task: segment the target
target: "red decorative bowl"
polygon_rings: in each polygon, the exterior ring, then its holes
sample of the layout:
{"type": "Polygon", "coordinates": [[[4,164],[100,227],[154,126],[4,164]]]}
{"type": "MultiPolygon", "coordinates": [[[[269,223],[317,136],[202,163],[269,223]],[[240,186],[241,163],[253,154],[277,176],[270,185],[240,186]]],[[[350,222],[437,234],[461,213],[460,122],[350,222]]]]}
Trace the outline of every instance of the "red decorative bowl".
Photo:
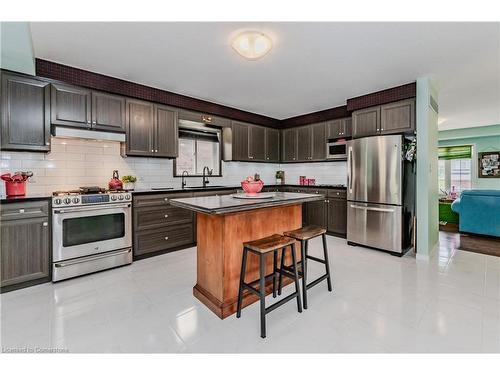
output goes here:
{"type": "Polygon", "coordinates": [[[264,185],[263,181],[262,180],[249,182],[245,180],[241,182],[242,189],[248,194],[253,195],[259,193],[262,189],[264,185]]]}

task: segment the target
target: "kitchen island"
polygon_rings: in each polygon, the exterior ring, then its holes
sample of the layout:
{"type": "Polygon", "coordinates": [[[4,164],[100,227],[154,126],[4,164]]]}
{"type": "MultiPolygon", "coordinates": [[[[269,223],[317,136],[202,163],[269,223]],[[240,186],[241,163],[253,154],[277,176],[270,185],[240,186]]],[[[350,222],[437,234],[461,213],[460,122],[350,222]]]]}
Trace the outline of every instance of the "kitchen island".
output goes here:
{"type": "MultiPolygon", "coordinates": [[[[193,289],[193,294],[197,298],[222,319],[236,312],[237,298],[243,248],[243,243],[271,235],[276,233],[281,234],[285,231],[296,229],[302,227],[302,203],[325,199],[323,195],[295,193],[275,192],[271,193],[271,197],[256,199],[242,199],[236,198],[231,195],[198,197],[175,199],[170,200],[171,205],[195,211],[197,215],[197,283],[193,289]]],[[[258,279],[258,257],[250,256],[247,263],[247,281],[258,279]]],[[[245,294],[243,300],[243,308],[256,301],[258,297],[252,294],[245,294]]],[[[268,257],[266,264],[266,274],[272,272],[272,257],[268,257]]],[[[270,283],[266,288],[267,293],[272,292],[270,283]]],[[[301,252],[297,252],[299,259],[301,252]]]]}

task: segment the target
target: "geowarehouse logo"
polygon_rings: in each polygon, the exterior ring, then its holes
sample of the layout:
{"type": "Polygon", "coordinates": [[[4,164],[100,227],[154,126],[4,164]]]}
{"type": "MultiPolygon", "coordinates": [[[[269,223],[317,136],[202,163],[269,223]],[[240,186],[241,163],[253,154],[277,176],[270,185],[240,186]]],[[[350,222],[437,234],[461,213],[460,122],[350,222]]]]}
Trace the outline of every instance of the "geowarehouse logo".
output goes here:
{"type": "Polygon", "coordinates": [[[12,353],[10,354],[21,353],[69,353],[69,350],[65,348],[50,348],[38,347],[20,347],[16,348],[6,347],[2,347],[2,353],[7,353],[5,354],[12,353]]]}

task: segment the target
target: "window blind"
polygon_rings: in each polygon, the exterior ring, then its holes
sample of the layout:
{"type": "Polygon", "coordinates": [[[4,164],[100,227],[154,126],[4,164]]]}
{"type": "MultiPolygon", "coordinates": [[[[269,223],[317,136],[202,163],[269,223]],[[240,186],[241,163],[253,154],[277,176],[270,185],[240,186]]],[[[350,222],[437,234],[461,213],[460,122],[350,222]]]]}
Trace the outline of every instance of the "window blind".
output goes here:
{"type": "Polygon", "coordinates": [[[438,158],[441,160],[464,159],[470,159],[472,156],[472,146],[468,145],[463,146],[455,146],[443,147],[439,147],[438,158]]]}

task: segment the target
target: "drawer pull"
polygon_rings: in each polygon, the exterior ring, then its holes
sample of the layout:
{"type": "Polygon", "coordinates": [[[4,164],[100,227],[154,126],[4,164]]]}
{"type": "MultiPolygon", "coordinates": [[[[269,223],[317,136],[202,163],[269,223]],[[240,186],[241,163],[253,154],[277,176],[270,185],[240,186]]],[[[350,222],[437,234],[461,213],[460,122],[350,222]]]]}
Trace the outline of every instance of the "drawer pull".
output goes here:
{"type": "Polygon", "coordinates": [[[166,214],[164,216],[165,218],[169,218],[167,217],[170,215],[166,214]]]}
{"type": "Polygon", "coordinates": [[[25,213],[25,209],[19,209],[19,213],[22,213],[20,214],[25,213]]]}
{"type": "Polygon", "coordinates": [[[168,240],[170,238],[167,236],[163,239],[168,240]]]}
{"type": "Polygon", "coordinates": [[[168,202],[168,198],[164,198],[164,201],[167,202],[168,202]]]}

